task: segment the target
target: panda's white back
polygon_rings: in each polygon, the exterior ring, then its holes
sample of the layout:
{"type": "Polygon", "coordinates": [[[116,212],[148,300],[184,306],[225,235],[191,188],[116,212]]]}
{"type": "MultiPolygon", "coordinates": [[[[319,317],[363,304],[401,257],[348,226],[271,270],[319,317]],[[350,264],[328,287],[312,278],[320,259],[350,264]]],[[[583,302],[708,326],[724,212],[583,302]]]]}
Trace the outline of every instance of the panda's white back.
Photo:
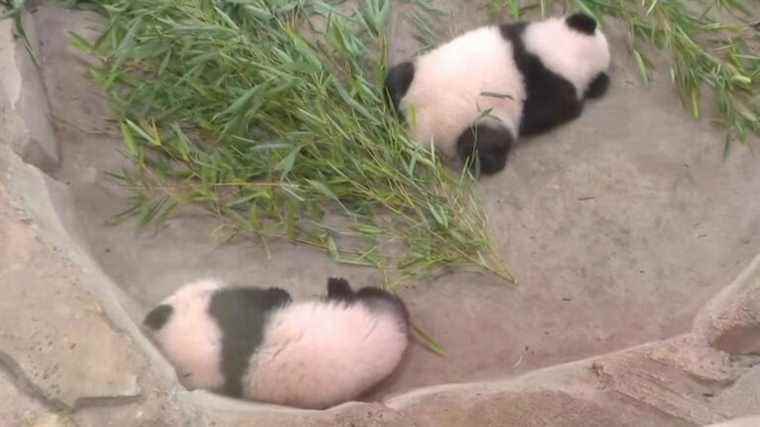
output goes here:
{"type": "Polygon", "coordinates": [[[181,382],[190,389],[215,389],[223,385],[224,379],[220,364],[222,347],[222,333],[214,319],[209,316],[208,309],[212,295],[222,286],[217,280],[205,279],[188,284],[177,291],[165,300],[162,304],[170,305],[173,311],[165,325],[153,334],[162,348],[166,356],[175,367],[181,382]]]}
{"type": "Polygon", "coordinates": [[[416,141],[429,144],[433,138],[435,145],[446,157],[456,157],[456,138],[487,110],[492,109],[489,115],[496,116],[517,136],[525,90],[522,77],[514,61],[512,44],[502,37],[499,27],[489,26],[470,31],[416,59],[414,78],[400,105],[409,120],[414,122],[412,128],[416,141]],[[483,92],[507,96],[483,96],[483,92]]]}
{"type": "Polygon", "coordinates": [[[390,311],[372,311],[361,303],[346,304],[339,302],[313,301],[289,305],[271,316],[261,347],[253,356],[243,381],[244,393],[250,399],[305,408],[321,409],[352,399],[364,392],[390,374],[400,361],[408,342],[405,323],[390,311]]]}

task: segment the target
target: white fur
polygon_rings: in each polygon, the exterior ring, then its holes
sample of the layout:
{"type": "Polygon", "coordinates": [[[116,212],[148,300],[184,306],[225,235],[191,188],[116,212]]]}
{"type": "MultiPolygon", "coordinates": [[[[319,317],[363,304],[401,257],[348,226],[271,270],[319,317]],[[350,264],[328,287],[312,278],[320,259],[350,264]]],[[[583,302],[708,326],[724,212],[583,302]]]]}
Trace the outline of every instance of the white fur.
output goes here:
{"type": "Polygon", "coordinates": [[[250,399],[305,408],[321,409],[356,398],[390,374],[397,366],[407,345],[406,325],[390,311],[372,312],[360,302],[348,305],[335,302],[312,301],[289,305],[272,316],[261,346],[252,357],[248,371],[243,380],[244,394],[250,399]]]}
{"type": "Polygon", "coordinates": [[[444,156],[453,159],[456,155],[456,141],[460,134],[488,109],[493,109],[489,114],[499,119],[517,136],[525,92],[523,81],[514,61],[511,44],[503,38],[498,27],[490,26],[470,31],[416,59],[414,79],[401,102],[401,108],[408,118],[415,140],[423,144],[434,144],[444,156]],[[483,96],[483,92],[508,95],[512,98],[483,96]]]}
{"type": "Polygon", "coordinates": [[[218,280],[206,279],[190,283],[181,288],[162,302],[173,307],[173,311],[168,321],[154,336],[166,356],[175,367],[180,380],[188,389],[215,389],[223,385],[224,379],[221,369],[222,334],[215,320],[209,315],[208,310],[212,294],[222,286],[218,280]]]}
{"type": "Polygon", "coordinates": [[[583,94],[593,79],[600,70],[608,70],[610,63],[610,56],[607,39],[602,32],[597,29],[594,35],[590,36],[569,28],[563,18],[551,18],[528,25],[523,36],[523,40],[527,51],[533,53],[540,58],[546,67],[555,73],[565,78],[575,86],[579,97],[583,94]]]}

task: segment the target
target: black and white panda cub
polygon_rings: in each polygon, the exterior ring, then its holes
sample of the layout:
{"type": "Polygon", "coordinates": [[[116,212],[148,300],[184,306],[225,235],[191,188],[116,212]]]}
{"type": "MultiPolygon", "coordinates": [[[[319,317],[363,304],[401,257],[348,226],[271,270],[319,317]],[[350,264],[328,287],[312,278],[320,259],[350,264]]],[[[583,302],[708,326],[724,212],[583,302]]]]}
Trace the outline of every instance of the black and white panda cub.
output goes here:
{"type": "Polygon", "coordinates": [[[309,409],[322,409],[357,398],[392,373],[399,363],[408,343],[409,317],[404,303],[397,297],[379,288],[366,287],[354,292],[346,280],[330,278],[328,282],[326,298],[294,303],[286,291],[276,288],[225,287],[221,282],[211,279],[196,281],[183,286],[149,313],[143,321],[162,351],[174,366],[182,383],[190,389],[206,389],[230,396],[309,409]]]}
{"type": "Polygon", "coordinates": [[[421,144],[433,144],[446,158],[468,160],[476,148],[481,172],[492,175],[504,168],[511,144],[518,136],[541,133],[578,117],[587,98],[597,98],[605,93],[609,84],[607,72],[610,64],[610,54],[606,37],[598,28],[595,19],[580,12],[567,16],[550,18],[540,21],[481,27],[466,33],[409,62],[398,64],[390,70],[385,83],[390,100],[397,111],[405,117],[414,139],[421,144]]]}

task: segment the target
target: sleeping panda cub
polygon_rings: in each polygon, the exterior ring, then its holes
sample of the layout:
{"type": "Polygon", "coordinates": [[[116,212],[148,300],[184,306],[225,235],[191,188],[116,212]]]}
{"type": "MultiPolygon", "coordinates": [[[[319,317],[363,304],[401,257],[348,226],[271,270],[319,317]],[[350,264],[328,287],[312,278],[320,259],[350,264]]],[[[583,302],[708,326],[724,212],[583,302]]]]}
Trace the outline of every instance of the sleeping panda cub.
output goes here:
{"type": "Polygon", "coordinates": [[[475,152],[482,172],[490,175],[503,169],[512,143],[518,136],[541,133],[578,117],[581,113],[585,99],[603,96],[609,84],[608,72],[610,55],[607,41],[593,17],[580,13],[568,16],[550,18],[540,21],[482,27],[466,33],[411,61],[398,64],[389,71],[384,85],[396,111],[404,115],[416,142],[427,145],[433,144],[446,158],[468,160],[475,152]]]}
{"type": "Polygon", "coordinates": [[[310,409],[322,409],[357,398],[391,374],[399,363],[408,343],[409,318],[405,305],[399,298],[379,288],[366,287],[354,292],[346,280],[330,278],[327,285],[327,297],[318,300],[293,302],[286,291],[276,288],[226,287],[217,280],[201,280],[187,284],[166,299],[146,316],[144,323],[165,355],[175,367],[181,382],[190,389],[205,389],[234,397],[310,409]]]}

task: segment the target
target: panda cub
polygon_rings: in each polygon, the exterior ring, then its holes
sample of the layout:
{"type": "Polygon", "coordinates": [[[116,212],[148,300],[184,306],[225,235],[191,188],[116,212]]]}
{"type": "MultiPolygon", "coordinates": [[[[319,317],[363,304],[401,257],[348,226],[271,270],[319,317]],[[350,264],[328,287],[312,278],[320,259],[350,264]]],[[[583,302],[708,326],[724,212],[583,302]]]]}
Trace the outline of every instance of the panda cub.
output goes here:
{"type": "Polygon", "coordinates": [[[481,27],[466,33],[411,61],[398,64],[389,71],[385,84],[391,103],[409,124],[412,136],[419,144],[434,145],[446,158],[468,160],[476,152],[481,171],[487,175],[503,170],[512,143],[518,136],[542,133],[580,116],[585,99],[601,97],[610,83],[607,73],[610,63],[610,55],[607,41],[594,19],[586,14],[578,13],[569,16],[549,18],[541,21],[481,27]]]}
{"type": "Polygon", "coordinates": [[[409,317],[405,305],[399,298],[379,288],[366,287],[354,292],[346,280],[330,278],[327,285],[327,296],[323,299],[293,303],[287,291],[275,288],[226,287],[217,280],[202,280],[186,284],[148,313],[144,322],[162,351],[174,366],[182,383],[190,389],[206,389],[229,396],[308,409],[322,409],[357,398],[391,374],[399,363],[408,343],[409,317]]]}

